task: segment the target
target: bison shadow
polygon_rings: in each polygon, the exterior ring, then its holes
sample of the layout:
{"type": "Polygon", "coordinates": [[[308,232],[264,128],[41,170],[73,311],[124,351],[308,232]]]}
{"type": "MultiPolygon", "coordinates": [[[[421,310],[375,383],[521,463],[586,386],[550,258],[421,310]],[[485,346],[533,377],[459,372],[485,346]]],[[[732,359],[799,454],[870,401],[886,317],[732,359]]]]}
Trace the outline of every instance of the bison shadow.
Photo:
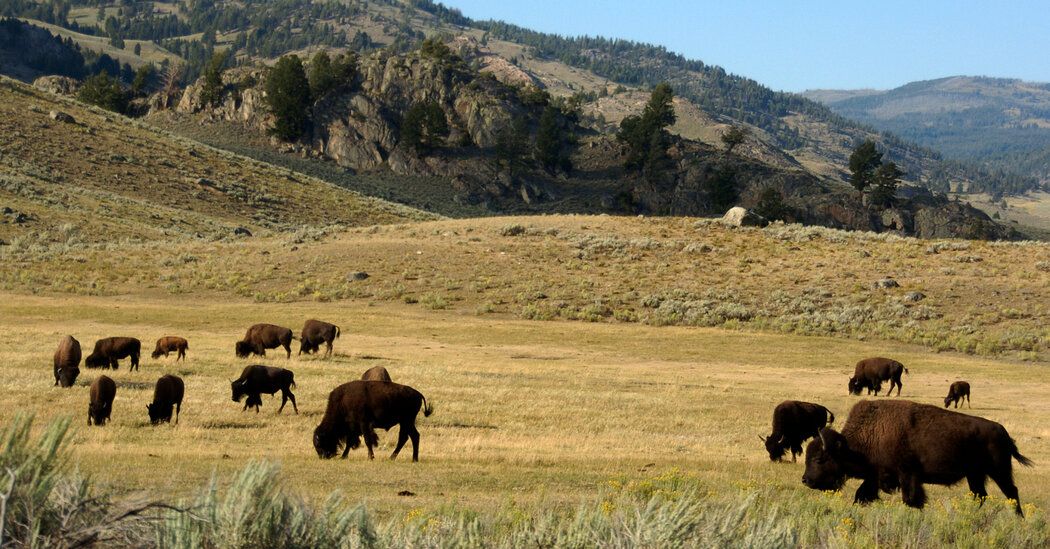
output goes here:
{"type": "Polygon", "coordinates": [[[475,424],[456,422],[450,422],[440,423],[436,422],[431,424],[435,427],[444,427],[460,429],[476,429],[495,430],[499,428],[496,425],[486,424],[475,424]]]}
{"type": "Polygon", "coordinates": [[[200,426],[205,429],[257,429],[264,428],[266,424],[260,423],[245,423],[229,421],[209,421],[201,424],[200,426]]]}

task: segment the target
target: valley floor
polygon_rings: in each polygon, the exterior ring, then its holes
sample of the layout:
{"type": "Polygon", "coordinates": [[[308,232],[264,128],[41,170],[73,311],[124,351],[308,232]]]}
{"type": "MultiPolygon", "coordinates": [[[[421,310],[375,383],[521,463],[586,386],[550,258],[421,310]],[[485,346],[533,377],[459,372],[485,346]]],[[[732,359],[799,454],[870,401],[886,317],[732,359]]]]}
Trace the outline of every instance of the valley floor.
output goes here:
{"type": "MultiPolygon", "coordinates": [[[[216,473],[221,483],[252,459],[279,461],[288,486],[314,501],[337,489],[387,519],[449,508],[473,510],[563,508],[595,500],[619,486],[679,478],[713,494],[763,489],[779,500],[809,503],[828,496],[801,486],[802,463],[771,464],[757,437],[769,434],[772,407],[788,398],[822,403],[834,411],[840,428],[857,397],[846,396],[846,380],[858,358],[879,355],[895,357],[909,366],[902,398],[939,405],[951,381],[965,378],[973,387],[973,413],[1003,423],[1036,468],[1014,468],[1030,520],[1044,521],[1050,497],[1050,376],[1046,364],[933,353],[914,346],[709,328],[647,326],[632,324],[518,320],[506,315],[424,310],[400,303],[356,299],[333,303],[253,303],[248,300],[182,296],[43,297],[3,292],[0,305],[0,423],[7,424],[19,411],[36,414],[38,427],[53,417],[74,416],[73,452],[79,468],[104,486],[165,496],[190,495],[216,473]],[[418,388],[436,408],[434,415],[418,420],[421,439],[420,463],[412,464],[407,448],[396,462],[385,460],[397,435],[381,432],[376,462],[368,462],[363,449],[352,451],[348,460],[321,461],[311,446],[311,432],[322,416],[328,391],[374,365],[385,365],[396,381],[418,388]],[[294,370],[300,413],[275,414],[280,400],[265,398],[262,413],[244,412],[230,398],[230,382],[249,361],[234,358],[233,345],[253,322],[272,322],[298,329],[306,318],[323,318],[343,328],[332,360],[295,356],[289,360],[272,352],[261,362],[294,370]],[[52,388],[51,353],[64,334],[77,336],[88,353],[97,337],[130,335],[143,340],[142,371],[105,372],[119,383],[112,423],[103,428],[86,427],[87,384],[103,372],[84,369],[74,389],[52,388]],[[179,424],[150,427],[145,410],[155,379],[166,372],[185,378],[187,394],[179,424]],[[156,338],[179,334],[191,341],[186,363],[149,359],[156,338]]],[[[967,497],[965,486],[929,489],[932,509],[954,508],[967,497]]],[[[905,512],[897,494],[862,512],[905,512]]],[[[843,496],[849,500],[858,483],[850,481],[843,496]]]]}

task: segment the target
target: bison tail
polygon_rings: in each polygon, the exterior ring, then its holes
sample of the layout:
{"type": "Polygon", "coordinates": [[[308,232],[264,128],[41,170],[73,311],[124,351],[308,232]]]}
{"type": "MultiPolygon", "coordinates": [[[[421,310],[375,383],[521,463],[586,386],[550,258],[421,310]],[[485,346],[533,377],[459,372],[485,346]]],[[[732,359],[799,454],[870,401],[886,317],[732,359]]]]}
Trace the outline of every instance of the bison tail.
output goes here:
{"type": "Polygon", "coordinates": [[[336,326],[336,333],[335,337],[338,339],[339,338],[341,334],[340,330],[338,326],[336,326]]]}
{"type": "Polygon", "coordinates": [[[825,408],[829,418],[828,421],[828,425],[830,425],[834,423],[835,419],[834,413],[830,410],[826,408],[825,408]]]}
{"type": "Polygon", "coordinates": [[[909,374],[909,371],[907,367],[903,367],[903,370],[906,375],[909,374]]]}
{"type": "Polygon", "coordinates": [[[423,401],[424,405],[423,409],[424,417],[428,417],[433,413],[434,409],[432,405],[428,403],[427,402],[425,397],[423,397],[423,401]]]}
{"type": "Polygon", "coordinates": [[[1028,467],[1034,467],[1034,462],[1028,458],[1020,454],[1015,445],[1014,451],[1013,449],[1012,456],[1022,465],[1028,467]]]}
{"type": "Polygon", "coordinates": [[[296,388],[296,384],[294,378],[294,373],[290,372],[289,373],[290,386],[293,388],[296,388]]]}

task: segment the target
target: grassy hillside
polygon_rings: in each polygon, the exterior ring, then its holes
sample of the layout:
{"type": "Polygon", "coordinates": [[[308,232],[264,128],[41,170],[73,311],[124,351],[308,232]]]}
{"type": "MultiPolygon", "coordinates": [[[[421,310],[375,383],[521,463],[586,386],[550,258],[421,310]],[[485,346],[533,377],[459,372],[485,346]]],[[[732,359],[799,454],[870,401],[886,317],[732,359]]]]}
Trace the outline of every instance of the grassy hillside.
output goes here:
{"type": "Polygon", "coordinates": [[[6,78],[0,82],[0,134],[4,142],[0,163],[0,201],[9,211],[0,224],[0,238],[18,248],[51,243],[116,243],[123,239],[210,238],[230,235],[234,227],[243,226],[252,230],[290,230],[305,226],[340,224],[350,226],[433,218],[429,214],[362,196],[321,181],[180,138],[114,114],[54,96],[6,78]],[[50,119],[50,111],[64,111],[77,121],[71,124],[50,119]]]}

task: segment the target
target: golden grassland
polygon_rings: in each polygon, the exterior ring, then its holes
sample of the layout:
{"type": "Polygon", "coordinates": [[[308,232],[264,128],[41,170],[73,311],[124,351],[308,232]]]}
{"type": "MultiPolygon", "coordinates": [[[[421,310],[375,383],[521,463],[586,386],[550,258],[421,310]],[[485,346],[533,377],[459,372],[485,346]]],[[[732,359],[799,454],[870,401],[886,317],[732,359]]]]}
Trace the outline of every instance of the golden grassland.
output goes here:
{"type": "Polygon", "coordinates": [[[1043,364],[935,353],[910,345],[693,327],[658,327],[608,323],[523,321],[504,315],[477,316],[464,311],[431,311],[403,304],[356,299],[335,303],[268,303],[189,296],[30,296],[5,292],[0,300],[0,424],[22,411],[36,414],[39,424],[72,414],[75,427],[72,446],[76,466],[104,489],[168,498],[191,495],[216,474],[221,487],[251,459],[280,463],[284,484],[310,501],[320,501],[334,490],[365,504],[378,520],[400,524],[434,521],[450,513],[527,518],[592,503],[611,513],[623,494],[640,497],[697,494],[718,501],[756,499],[787,521],[819,521],[822,527],[804,531],[800,543],[817,546],[868,538],[915,542],[955,523],[996,525],[977,540],[997,540],[1046,535],[1045,511],[1050,504],[1049,373],[1043,364]],[[838,495],[810,490],[801,485],[802,463],[770,463],[757,436],[769,434],[771,409],[784,398],[820,402],[833,410],[841,427],[857,397],[846,396],[846,380],[856,358],[887,354],[909,365],[902,398],[939,405],[951,380],[966,379],[973,385],[973,409],[961,410],[1003,423],[1036,468],[1014,467],[1028,520],[1013,519],[995,486],[983,512],[970,504],[965,487],[929,487],[930,503],[925,514],[908,510],[895,494],[866,509],[849,505],[857,480],[838,495]],[[369,463],[362,448],[345,460],[320,461],[311,446],[311,433],[322,415],[327,392],[375,365],[384,365],[397,381],[418,388],[437,409],[428,419],[420,416],[421,462],[412,464],[407,448],[395,463],[385,459],[397,435],[381,432],[377,460],[369,463]],[[311,316],[335,322],[343,328],[333,359],[270,356],[249,362],[235,358],[231,349],[248,324],[264,320],[297,328],[311,316]],[[51,354],[58,339],[67,332],[78,337],[88,352],[94,339],[115,334],[139,337],[145,345],[140,372],[84,370],[74,389],[52,387],[51,354]],[[244,412],[230,398],[229,382],[254,361],[293,369],[300,412],[276,414],[280,398],[264,398],[262,413],[244,412]],[[182,376],[188,390],[178,425],[149,426],[145,409],[155,379],[166,372],[182,376]],[[87,384],[103,372],[118,381],[112,423],[102,428],[86,427],[87,384]],[[174,333],[190,340],[187,362],[148,358],[154,339],[174,333]]]}
{"type": "Polygon", "coordinates": [[[244,226],[254,231],[323,224],[366,225],[436,217],[429,214],[351,192],[319,180],[189,141],[115,114],[43,92],[9,79],[0,82],[0,203],[31,218],[29,222],[17,224],[5,219],[0,225],[0,239],[10,242],[20,237],[30,242],[68,241],[73,227],[82,242],[115,242],[121,239],[153,240],[180,236],[210,238],[229,235],[233,227],[244,226]],[[77,120],[74,125],[53,120],[48,116],[52,109],[69,113],[77,120]]]}

